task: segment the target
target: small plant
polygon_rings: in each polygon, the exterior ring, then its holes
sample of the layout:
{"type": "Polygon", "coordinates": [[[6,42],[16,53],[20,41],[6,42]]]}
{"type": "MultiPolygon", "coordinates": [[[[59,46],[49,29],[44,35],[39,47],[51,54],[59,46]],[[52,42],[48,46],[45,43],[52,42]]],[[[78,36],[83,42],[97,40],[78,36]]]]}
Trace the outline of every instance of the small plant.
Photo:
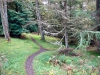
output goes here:
{"type": "Polygon", "coordinates": [[[60,65],[61,65],[60,62],[61,61],[57,59],[56,56],[51,56],[53,57],[49,58],[49,64],[50,62],[53,66],[60,65]]]}

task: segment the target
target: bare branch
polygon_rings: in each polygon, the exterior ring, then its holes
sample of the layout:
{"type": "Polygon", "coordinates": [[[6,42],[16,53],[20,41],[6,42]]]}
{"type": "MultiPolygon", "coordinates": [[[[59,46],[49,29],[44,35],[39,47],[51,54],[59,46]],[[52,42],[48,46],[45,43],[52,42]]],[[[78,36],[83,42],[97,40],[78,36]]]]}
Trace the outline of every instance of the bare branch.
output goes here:
{"type": "Polygon", "coordinates": [[[66,28],[65,26],[62,30],[57,33],[52,33],[45,30],[43,30],[45,35],[52,36],[58,36],[58,34],[62,33],[65,29],[66,28]]]}

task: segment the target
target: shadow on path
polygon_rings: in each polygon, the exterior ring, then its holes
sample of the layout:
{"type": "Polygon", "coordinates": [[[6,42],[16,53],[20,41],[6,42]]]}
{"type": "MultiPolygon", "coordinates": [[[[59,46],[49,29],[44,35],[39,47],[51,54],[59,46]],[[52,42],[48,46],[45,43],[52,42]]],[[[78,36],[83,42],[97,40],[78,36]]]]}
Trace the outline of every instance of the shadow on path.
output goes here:
{"type": "Polygon", "coordinates": [[[41,53],[46,51],[46,49],[44,49],[38,42],[37,43],[35,39],[31,37],[32,41],[37,44],[40,48],[41,49],[37,52],[33,54],[28,57],[25,64],[26,74],[29,75],[35,75],[35,72],[33,68],[34,65],[32,65],[35,57],[41,53]]]}

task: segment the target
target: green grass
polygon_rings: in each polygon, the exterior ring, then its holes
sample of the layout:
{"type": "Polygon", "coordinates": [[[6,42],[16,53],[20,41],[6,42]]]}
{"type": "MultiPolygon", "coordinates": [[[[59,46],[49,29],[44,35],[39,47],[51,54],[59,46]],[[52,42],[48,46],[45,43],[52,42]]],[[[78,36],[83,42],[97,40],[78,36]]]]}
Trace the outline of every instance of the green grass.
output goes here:
{"type": "MultiPolygon", "coordinates": [[[[40,40],[40,36],[39,36],[35,34],[25,34],[26,39],[23,39],[11,38],[11,42],[10,43],[4,40],[4,38],[0,38],[0,53],[5,53],[8,60],[7,64],[6,62],[4,68],[5,68],[7,75],[26,75],[25,68],[25,63],[28,56],[34,53],[39,50],[39,45],[38,47],[35,43],[34,44],[30,38],[30,36],[32,37],[40,44],[45,48],[49,50],[53,50],[49,52],[50,51],[42,53],[36,57],[34,62],[33,63],[36,74],[37,75],[66,75],[67,71],[63,69],[58,65],[55,66],[53,65],[49,62],[50,58],[53,58],[51,57],[55,56],[57,60],[60,60],[60,62],[64,61],[67,66],[71,66],[73,70],[73,74],[71,75],[88,75],[89,73],[94,75],[97,75],[96,72],[98,71],[96,70],[93,72],[96,74],[94,74],[93,73],[92,67],[96,68],[97,70],[100,67],[100,53],[84,51],[80,50],[76,50],[75,52],[82,55],[82,57],[75,57],[71,56],[59,55],[55,52],[59,47],[58,45],[54,45],[49,43],[46,41],[44,41],[40,40]],[[83,64],[79,62],[84,62],[83,64]],[[84,70],[84,74],[83,72],[84,70]]],[[[53,38],[46,36],[46,40],[52,41],[53,42],[57,40],[58,40],[60,39],[53,38]]],[[[99,75],[100,75],[100,74],[98,74],[99,75]]]]}
{"type": "Polygon", "coordinates": [[[37,75],[50,75],[48,74],[53,75],[66,75],[66,72],[64,70],[60,69],[60,67],[59,66],[55,67],[48,62],[49,58],[53,55],[55,55],[55,53],[53,52],[51,52],[56,50],[60,47],[57,45],[51,44],[47,42],[48,40],[52,42],[55,42],[60,39],[56,38],[52,37],[52,38],[48,36],[45,36],[46,41],[42,41],[39,35],[35,35],[29,34],[25,36],[30,37],[31,36],[32,37],[40,44],[45,48],[49,50],[51,50],[53,51],[48,52],[50,51],[42,53],[36,57],[33,63],[36,74],[37,75]]]}
{"type": "MultiPolygon", "coordinates": [[[[76,50],[75,52],[82,55],[82,57],[71,56],[59,55],[54,52],[48,52],[42,53],[36,57],[34,62],[33,64],[35,69],[36,75],[66,75],[67,71],[68,70],[63,70],[59,65],[53,66],[50,62],[49,64],[49,59],[53,57],[51,56],[55,56],[57,60],[60,60],[61,64],[63,60],[67,66],[71,66],[73,70],[73,74],[71,75],[90,75],[88,74],[95,75],[100,75],[98,74],[97,74],[99,69],[98,69],[100,66],[100,57],[98,59],[98,55],[99,57],[100,55],[100,53],[93,52],[80,50],[76,50]],[[93,71],[93,68],[97,69],[93,71]]],[[[46,46],[42,44],[44,47],[46,46]]],[[[38,43],[39,41],[41,45],[41,43],[39,40],[38,43]]],[[[54,50],[53,48],[50,49],[54,50]]]]}
{"type": "Polygon", "coordinates": [[[61,66],[55,66],[55,67],[49,63],[49,58],[53,56],[54,52],[49,51],[51,52],[46,52],[42,53],[36,57],[34,63],[33,63],[36,74],[37,75],[66,75],[66,72],[59,67],[61,66]]]}
{"type": "MultiPolygon", "coordinates": [[[[25,64],[27,57],[39,50],[39,46],[32,42],[31,38],[30,40],[30,36],[31,36],[36,39],[37,42],[38,40],[38,44],[39,43],[45,48],[50,50],[54,50],[58,48],[60,46],[54,45],[53,45],[45,41],[40,40],[40,36],[39,36],[35,34],[34,35],[32,34],[26,34],[25,38],[26,37],[27,38],[23,39],[11,38],[11,42],[9,42],[5,41],[5,40],[4,38],[0,38],[0,53],[5,53],[8,60],[8,62],[4,64],[6,65],[4,66],[6,71],[6,74],[9,75],[26,75],[25,68],[25,64]]],[[[50,38],[47,39],[55,40],[55,38],[48,37],[50,38]]]]}
{"type": "Polygon", "coordinates": [[[4,38],[0,38],[0,53],[5,53],[7,57],[8,61],[9,62],[5,64],[5,67],[8,72],[7,75],[25,75],[25,62],[27,58],[30,54],[34,53],[40,48],[35,44],[29,39],[25,39],[27,40],[24,39],[24,40],[21,39],[11,38],[11,42],[10,43],[4,40],[4,38]]]}
{"type": "MultiPolygon", "coordinates": [[[[96,74],[97,72],[99,66],[100,68],[100,56],[98,59],[98,57],[100,54],[100,53],[91,52],[80,50],[76,50],[75,52],[79,54],[82,54],[82,57],[75,57],[71,56],[73,57],[63,55],[59,55],[54,52],[46,52],[42,53],[36,57],[34,62],[33,63],[36,74],[37,75],[66,75],[67,71],[62,69],[59,65],[53,66],[50,62],[49,64],[49,59],[53,57],[51,56],[55,56],[58,61],[59,59],[62,64],[62,61],[65,61],[65,63],[67,66],[71,66],[73,70],[73,74],[71,75],[88,75],[90,73],[92,75],[93,73],[93,67],[97,69],[97,70],[94,71],[94,75],[98,75],[96,74]],[[83,64],[80,62],[84,62],[83,64]]],[[[45,41],[44,43],[42,40],[38,40],[40,39],[40,36],[36,35],[35,36],[30,34],[26,35],[29,36],[35,37],[33,38],[36,39],[38,42],[39,43],[44,47],[53,51],[57,49],[58,47],[57,45],[53,45],[45,41]]],[[[55,41],[55,40],[59,40],[60,39],[51,38],[47,36],[46,35],[46,40],[55,41]]]]}
{"type": "MultiPolygon", "coordinates": [[[[49,61],[53,56],[62,63],[65,62],[63,63],[67,65],[65,66],[72,66],[70,67],[74,70],[73,71],[71,75],[100,75],[98,71],[100,69],[98,69],[100,66],[100,56],[98,59],[98,54],[93,55],[89,52],[87,52],[80,50],[81,51],[76,51],[76,53],[82,53],[82,57],[71,56],[59,55],[56,53],[49,51],[51,52],[46,52],[42,53],[36,57],[34,62],[33,64],[35,69],[36,75],[66,75],[67,71],[68,71],[67,69],[63,70],[60,66],[60,65],[57,64],[56,66],[52,65],[49,61]],[[96,69],[93,69],[94,68],[96,69]]],[[[63,65],[62,67],[64,67],[63,65]]]]}
{"type": "Polygon", "coordinates": [[[35,34],[31,35],[33,34],[27,34],[26,37],[29,38],[30,38],[30,36],[34,38],[37,42],[45,48],[49,50],[56,50],[60,47],[57,45],[52,44],[48,42],[47,43],[48,40],[53,42],[57,42],[55,41],[60,39],[52,37],[46,36],[45,37],[46,41],[43,41],[42,41],[40,36],[36,34],[34,35],[35,34]]]}

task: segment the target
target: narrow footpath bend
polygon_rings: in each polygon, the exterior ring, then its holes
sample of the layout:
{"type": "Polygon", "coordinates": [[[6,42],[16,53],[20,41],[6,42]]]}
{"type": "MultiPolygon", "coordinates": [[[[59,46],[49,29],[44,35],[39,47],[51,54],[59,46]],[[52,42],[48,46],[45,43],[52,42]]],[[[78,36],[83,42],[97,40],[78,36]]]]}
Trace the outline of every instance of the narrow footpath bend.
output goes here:
{"type": "Polygon", "coordinates": [[[33,68],[34,65],[32,65],[35,57],[41,53],[47,51],[37,42],[36,41],[34,38],[31,38],[33,42],[37,44],[40,48],[41,49],[37,52],[33,54],[28,57],[25,64],[26,74],[29,75],[35,75],[35,72],[33,68]]]}

